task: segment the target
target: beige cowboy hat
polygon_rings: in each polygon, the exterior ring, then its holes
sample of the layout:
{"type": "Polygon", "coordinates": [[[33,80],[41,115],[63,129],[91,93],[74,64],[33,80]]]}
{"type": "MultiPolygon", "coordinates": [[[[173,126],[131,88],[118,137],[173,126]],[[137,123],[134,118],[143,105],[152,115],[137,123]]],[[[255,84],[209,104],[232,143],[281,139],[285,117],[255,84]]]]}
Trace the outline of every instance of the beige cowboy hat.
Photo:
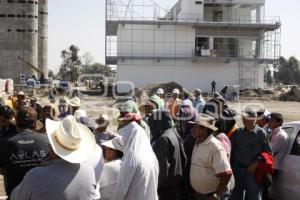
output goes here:
{"type": "Polygon", "coordinates": [[[73,97],[73,98],[67,101],[69,105],[71,105],[73,107],[80,107],[80,102],[81,104],[80,98],[76,97],[73,97]]]}
{"type": "Polygon", "coordinates": [[[96,147],[96,142],[93,133],[87,127],[82,124],[76,122],[76,120],[74,116],[69,115],[61,121],[55,121],[48,119],[46,121],[46,129],[47,135],[49,139],[54,152],[60,157],[65,160],[71,163],[80,163],[85,161],[89,159],[91,155],[93,155],[94,151],[96,147]]]}
{"type": "Polygon", "coordinates": [[[189,121],[190,124],[196,124],[210,129],[214,131],[217,131],[218,129],[219,128],[215,127],[215,122],[216,120],[212,117],[206,114],[201,113],[201,114],[198,115],[195,121],[189,121]]]}
{"type": "Polygon", "coordinates": [[[19,91],[17,94],[17,96],[25,96],[25,93],[23,91],[19,91]]]}

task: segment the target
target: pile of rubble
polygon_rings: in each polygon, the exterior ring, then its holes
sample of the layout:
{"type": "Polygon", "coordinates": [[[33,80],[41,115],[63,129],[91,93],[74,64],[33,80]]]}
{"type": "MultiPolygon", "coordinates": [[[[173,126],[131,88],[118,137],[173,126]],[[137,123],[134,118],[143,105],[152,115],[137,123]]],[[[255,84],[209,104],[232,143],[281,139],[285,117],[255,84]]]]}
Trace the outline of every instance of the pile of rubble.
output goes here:
{"type": "Polygon", "coordinates": [[[167,95],[171,95],[173,90],[173,89],[177,88],[178,89],[183,93],[188,95],[191,99],[194,99],[194,97],[192,93],[183,87],[179,84],[175,82],[167,82],[165,83],[160,83],[150,84],[141,89],[144,91],[146,91],[149,96],[155,94],[158,88],[162,88],[163,89],[165,94],[167,95]]]}
{"type": "Polygon", "coordinates": [[[278,98],[282,101],[296,101],[300,102],[300,89],[297,87],[295,86],[293,87],[288,91],[285,93],[281,94],[280,98],[278,98]]]}
{"type": "Polygon", "coordinates": [[[241,96],[250,97],[263,97],[265,95],[272,95],[275,93],[271,90],[264,90],[260,88],[256,89],[249,89],[241,90],[240,93],[241,96]]]}

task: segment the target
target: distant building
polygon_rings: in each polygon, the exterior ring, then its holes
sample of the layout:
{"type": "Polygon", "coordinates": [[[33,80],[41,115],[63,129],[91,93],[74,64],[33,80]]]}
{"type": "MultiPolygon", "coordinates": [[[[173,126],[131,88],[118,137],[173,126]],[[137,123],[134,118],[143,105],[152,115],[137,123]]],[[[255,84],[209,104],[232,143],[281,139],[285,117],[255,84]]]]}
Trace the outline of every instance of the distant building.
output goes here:
{"type": "Polygon", "coordinates": [[[48,56],[47,58],[48,48],[47,44],[48,40],[47,36],[48,30],[48,0],[2,0],[0,3],[0,78],[11,78],[18,82],[20,74],[26,74],[27,77],[38,76],[37,72],[17,58],[20,57],[43,71],[44,76],[48,77],[48,56]]]}
{"type": "Polygon", "coordinates": [[[268,65],[272,65],[277,62],[280,55],[280,18],[265,18],[264,13],[265,0],[180,0],[170,9],[166,11],[153,1],[142,0],[134,4],[127,0],[107,0],[106,41],[106,65],[117,65],[117,80],[122,81],[132,81],[136,87],[141,87],[151,83],[175,81],[188,89],[201,88],[206,91],[210,90],[212,80],[216,80],[218,91],[225,85],[239,85],[241,89],[264,87],[264,70],[268,65]],[[152,12],[150,6],[152,4],[152,12]]]}

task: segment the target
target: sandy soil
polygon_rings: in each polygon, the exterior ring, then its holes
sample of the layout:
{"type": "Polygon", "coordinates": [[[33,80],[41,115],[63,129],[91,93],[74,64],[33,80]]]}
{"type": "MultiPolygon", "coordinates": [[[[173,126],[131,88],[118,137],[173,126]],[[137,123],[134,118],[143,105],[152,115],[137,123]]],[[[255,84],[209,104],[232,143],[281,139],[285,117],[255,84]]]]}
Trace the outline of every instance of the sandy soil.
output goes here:
{"type": "MultiPolygon", "coordinates": [[[[283,114],[285,122],[294,121],[300,121],[300,102],[291,102],[269,101],[263,101],[252,99],[254,100],[242,100],[239,102],[232,102],[228,105],[233,108],[239,112],[247,106],[252,106],[256,107],[261,106],[267,109],[272,112],[279,112],[283,114]]],[[[110,129],[115,130],[116,124],[116,117],[118,113],[113,107],[113,100],[110,98],[105,98],[94,96],[85,96],[81,99],[82,101],[82,109],[85,109],[90,117],[94,119],[98,117],[100,113],[106,113],[112,121],[110,129]]],[[[3,181],[1,176],[0,179],[0,200],[2,195],[4,195],[3,186],[3,181]]],[[[45,98],[41,99],[42,104],[46,104],[50,102],[45,98]]]]}

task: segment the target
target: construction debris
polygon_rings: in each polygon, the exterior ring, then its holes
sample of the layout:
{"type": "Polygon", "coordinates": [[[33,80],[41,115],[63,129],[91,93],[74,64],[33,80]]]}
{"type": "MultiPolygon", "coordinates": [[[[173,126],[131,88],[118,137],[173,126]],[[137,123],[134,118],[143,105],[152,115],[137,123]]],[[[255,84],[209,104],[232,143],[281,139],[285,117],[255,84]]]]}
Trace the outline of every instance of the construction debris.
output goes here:
{"type": "Polygon", "coordinates": [[[282,94],[279,99],[282,101],[295,101],[300,102],[300,91],[299,87],[295,86],[293,87],[287,92],[282,94]]]}
{"type": "Polygon", "coordinates": [[[173,89],[177,88],[178,89],[184,94],[189,96],[189,98],[193,99],[195,98],[193,94],[189,91],[183,87],[179,84],[175,82],[165,82],[167,83],[162,83],[152,84],[148,85],[143,88],[142,89],[150,96],[156,93],[156,92],[158,88],[162,88],[167,97],[172,95],[172,93],[173,89]]]}

